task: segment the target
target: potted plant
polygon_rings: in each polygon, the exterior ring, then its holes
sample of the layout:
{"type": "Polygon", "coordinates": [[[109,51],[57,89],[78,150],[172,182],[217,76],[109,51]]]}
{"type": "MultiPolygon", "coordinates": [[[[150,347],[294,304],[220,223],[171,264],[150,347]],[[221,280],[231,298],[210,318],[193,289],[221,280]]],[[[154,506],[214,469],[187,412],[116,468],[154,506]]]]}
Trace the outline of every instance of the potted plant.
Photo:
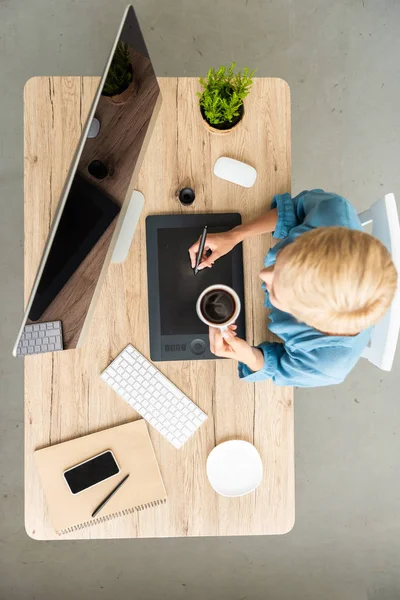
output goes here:
{"type": "Polygon", "coordinates": [[[108,97],[114,104],[124,104],[130,97],[134,90],[133,70],[128,45],[122,42],[118,42],[103,89],[102,95],[108,97]]]}
{"type": "Polygon", "coordinates": [[[198,92],[201,115],[204,123],[209,130],[215,133],[228,133],[239,124],[244,115],[244,98],[249,94],[252,83],[252,79],[256,70],[249,72],[248,67],[235,73],[236,63],[232,63],[229,68],[222,66],[217,70],[210,68],[206,79],[202,78],[199,79],[200,85],[204,88],[202,92],[198,92]]]}

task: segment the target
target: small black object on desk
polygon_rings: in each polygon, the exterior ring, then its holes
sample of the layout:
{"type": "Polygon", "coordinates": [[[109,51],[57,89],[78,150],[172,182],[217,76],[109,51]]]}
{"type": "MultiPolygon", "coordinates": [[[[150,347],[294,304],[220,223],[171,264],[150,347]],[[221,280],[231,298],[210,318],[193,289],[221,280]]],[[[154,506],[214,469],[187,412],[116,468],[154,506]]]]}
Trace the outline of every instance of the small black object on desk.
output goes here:
{"type": "Polygon", "coordinates": [[[191,188],[184,188],[182,189],[181,189],[178,195],[180,202],[185,205],[190,205],[194,202],[195,198],[195,193],[193,189],[191,188]]]}

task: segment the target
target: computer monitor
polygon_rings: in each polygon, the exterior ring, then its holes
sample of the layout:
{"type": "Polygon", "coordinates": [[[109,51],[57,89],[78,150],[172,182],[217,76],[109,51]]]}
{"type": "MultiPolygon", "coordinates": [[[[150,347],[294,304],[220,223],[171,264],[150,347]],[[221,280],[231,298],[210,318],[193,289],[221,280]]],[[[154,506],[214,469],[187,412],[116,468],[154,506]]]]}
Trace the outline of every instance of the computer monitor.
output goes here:
{"type": "Polygon", "coordinates": [[[22,325],[13,351],[14,355],[23,356],[39,352],[75,348],[82,345],[102,282],[122,225],[134,187],[135,180],[161,101],[159,86],[133,7],[127,6],[67,177],[27,305],[22,325]],[[62,341],[55,339],[54,327],[60,330],[62,341]]]}

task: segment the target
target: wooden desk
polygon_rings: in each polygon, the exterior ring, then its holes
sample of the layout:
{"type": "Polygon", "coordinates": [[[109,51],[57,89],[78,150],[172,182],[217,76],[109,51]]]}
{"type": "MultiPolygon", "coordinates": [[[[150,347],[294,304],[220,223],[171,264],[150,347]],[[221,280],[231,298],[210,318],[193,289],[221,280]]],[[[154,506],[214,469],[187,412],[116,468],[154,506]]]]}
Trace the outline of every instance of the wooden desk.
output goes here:
{"type": "MultiPolygon", "coordinates": [[[[137,414],[100,380],[99,374],[129,341],[149,357],[145,240],[144,222],[146,214],[215,211],[240,211],[245,222],[267,210],[274,194],[290,190],[290,97],[288,85],[280,79],[256,79],[251,93],[244,104],[246,112],[242,125],[229,135],[216,136],[207,132],[201,121],[195,92],[200,88],[195,78],[161,78],[162,107],[135,187],[144,193],[146,203],[128,258],[123,265],[110,265],[84,347],[66,352],[33,356],[25,360],[25,523],[28,534],[35,539],[57,539],[51,526],[47,506],[33,459],[33,450],[137,418],[137,414]],[[254,188],[245,189],[217,178],[211,173],[214,162],[222,155],[235,157],[254,166],[259,174],[254,188]],[[176,198],[177,191],[186,186],[194,187],[197,201],[189,208],[183,208],[176,198]]],[[[281,534],[290,530],[294,522],[293,388],[277,388],[269,382],[250,384],[239,382],[234,361],[210,361],[159,363],[160,370],[208,414],[209,420],[181,450],[177,451],[151,427],[150,432],[168,494],[168,502],[165,506],[78,531],[62,538],[109,538],[281,534]],[[261,454],[264,467],[263,482],[255,492],[243,498],[227,499],[216,495],[208,483],[205,470],[206,458],[216,444],[235,437],[253,442],[261,454]]],[[[65,177],[99,78],[39,78],[30,79],[25,88],[25,293],[28,297],[65,177]]],[[[251,344],[268,339],[267,320],[258,273],[271,242],[270,235],[244,243],[247,337],[251,344]]]]}

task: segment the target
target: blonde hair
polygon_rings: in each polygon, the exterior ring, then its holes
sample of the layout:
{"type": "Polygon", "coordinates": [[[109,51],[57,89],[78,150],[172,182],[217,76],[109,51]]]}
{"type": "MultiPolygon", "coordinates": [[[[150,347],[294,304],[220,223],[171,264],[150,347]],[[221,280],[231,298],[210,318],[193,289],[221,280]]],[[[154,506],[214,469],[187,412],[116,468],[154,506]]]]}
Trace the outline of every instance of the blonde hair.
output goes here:
{"type": "Polygon", "coordinates": [[[285,302],[290,308],[290,313],[297,319],[323,332],[335,335],[354,335],[376,323],[390,306],[397,287],[397,273],[389,253],[380,241],[366,233],[342,227],[322,227],[302,234],[286,247],[278,254],[275,275],[279,280],[279,285],[285,292],[285,302]],[[283,261],[280,266],[279,260],[281,252],[283,261]]]}

